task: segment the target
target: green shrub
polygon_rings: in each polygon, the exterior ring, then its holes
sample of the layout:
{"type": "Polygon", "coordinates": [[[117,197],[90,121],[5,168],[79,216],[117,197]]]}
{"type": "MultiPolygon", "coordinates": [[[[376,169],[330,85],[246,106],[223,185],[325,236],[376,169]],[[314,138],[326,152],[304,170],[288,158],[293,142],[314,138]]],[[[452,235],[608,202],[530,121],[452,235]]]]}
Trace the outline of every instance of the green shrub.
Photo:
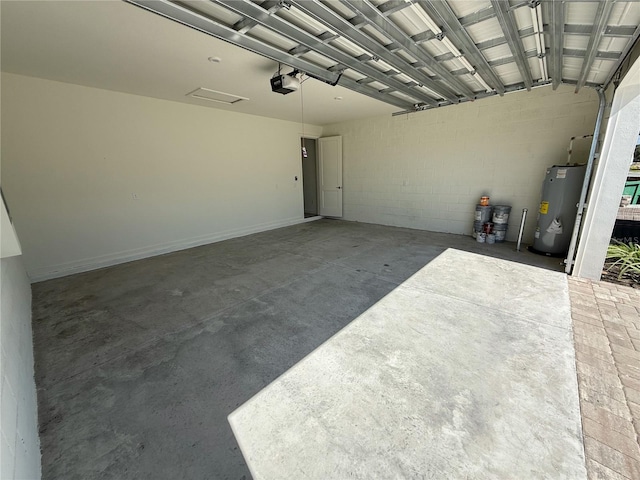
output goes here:
{"type": "Polygon", "coordinates": [[[618,280],[624,276],[627,275],[631,276],[640,275],[640,245],[632,243],[625,244],[614,240],[614,243],[609,245],[606,258],[614,261],[609,266],[608,271],[614,268],[619,268],[618,280]]]}

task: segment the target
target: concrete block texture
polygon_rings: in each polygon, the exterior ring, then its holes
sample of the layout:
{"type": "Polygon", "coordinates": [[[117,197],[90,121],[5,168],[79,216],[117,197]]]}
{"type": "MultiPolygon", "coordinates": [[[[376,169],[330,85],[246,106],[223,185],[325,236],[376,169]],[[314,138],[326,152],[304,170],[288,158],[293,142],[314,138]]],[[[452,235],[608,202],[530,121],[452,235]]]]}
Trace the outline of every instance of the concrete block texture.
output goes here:
{"type": "MultiPolygon", "coordinates": [[[[566,163],[569,138],[593,133],[598,105],[596,93],[586,88],[576,95],[572,86],[561,86],[555,92],[550,86],[527,92],[515,93],[471,103],[396,117],[380,117],[326,126],[323,135],[343,135],[344,201],[344,218],[351,220],[471,235],[475,206],[481,195],[490,195],[492,204],[506,204],[512,206],[507,239],[512,240],[516,238],[523,207],[529,210],[524,242],[532,242],[543,179],[548,166],[566,163]],[[411,202],[400,213],[397,209],[398,203],[411,202]],[[388,198],[380,199],[380,192],[385,192],[388,198]]],[[[572,162],[585,163],[590,145],[588,141],[575,142],[572,162]]]]}
{"type": "Polygon", "coordinates": [[[1,259],[1,300],[0,343],[1,359],[0,366],[1,394],[0,445],[2,454],[0,476],[2,480],[25,479],[31,480],[40,478],[41,467],[40,456],[40,446],[37,425],[37,403],[34,376],[34,363],[31,318],[31,287],[20,256],[1,259]]]}

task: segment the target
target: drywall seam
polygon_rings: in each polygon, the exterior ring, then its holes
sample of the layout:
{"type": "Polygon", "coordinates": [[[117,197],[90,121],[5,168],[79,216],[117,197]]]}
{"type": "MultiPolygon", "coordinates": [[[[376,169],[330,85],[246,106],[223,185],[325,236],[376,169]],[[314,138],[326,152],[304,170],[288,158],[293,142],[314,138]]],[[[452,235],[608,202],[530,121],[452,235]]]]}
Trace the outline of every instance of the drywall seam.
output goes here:
{"type": "Polygon", "coordinates": [[[292,217],[281,221],[272,222],[200,236],[188,239],[149,246],[86,259],[35,269],[28,274],[32,283],[43,281],[111,266],[195,247],[284,227],[306,222],[312,220],[292,217]]]}

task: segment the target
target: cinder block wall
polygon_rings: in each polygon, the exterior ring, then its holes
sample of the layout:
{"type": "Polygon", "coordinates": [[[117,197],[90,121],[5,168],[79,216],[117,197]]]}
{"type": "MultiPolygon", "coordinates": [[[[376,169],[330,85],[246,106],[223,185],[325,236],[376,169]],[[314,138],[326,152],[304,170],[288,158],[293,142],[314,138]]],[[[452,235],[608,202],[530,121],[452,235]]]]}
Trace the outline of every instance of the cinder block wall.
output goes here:
{"type": "Polygon", "coordinates": [[[34,365],[31,322],[31,288],[20,256],[1,259],[1,280],[0,286],[1,294],[0,341],[1,410],[0,435],[0,476],[1,480],[24,479],[35,480],[41,478],[40,447],[37,422],[37,402],[34,375],[34,365]]]}
{"type": "MultiPolygon", "coordinates": [[[[524,241],[532,242],[542,182],[547,166],[567,162],[567,148],[571,137],[593,133],[598,104],[596,91],[584,89],[575,95],[573,86],[561,86],[555,91],[548,87],[402,116],[385,116],[327,126],[323,135],[343,135],[344,203],[344,217],[350,220],[461,234],[471,234],[475,207],[481,195],[490,195],[492,204],[507,204],[513,207],[507,239],[515,241],[522,208],[530,209],[524,241]]],[[[588,141],[576,141],[572,160],[585,162],[590,145],[588,141]]]]}

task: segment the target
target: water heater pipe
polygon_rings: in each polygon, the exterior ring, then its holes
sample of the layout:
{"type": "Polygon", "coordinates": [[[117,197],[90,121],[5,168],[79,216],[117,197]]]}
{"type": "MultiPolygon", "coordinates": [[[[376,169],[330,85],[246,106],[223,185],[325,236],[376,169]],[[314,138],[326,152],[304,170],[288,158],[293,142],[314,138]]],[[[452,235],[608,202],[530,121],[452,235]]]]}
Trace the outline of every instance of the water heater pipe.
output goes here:
{"type": "Polygon", "coordinates": [[[524,231],[525,224],[528,210],[527,208],[524,208],[522,214],[518,237],[516,250],[520,252],[522,238],[524,231]]]}
{"type": "Polygon", "coordinates": [[[597,88],[599,99],[599,108],[594,129],[593,137],[589,154],[586,170],[579,202],[577,206],[578,209],[572,234],[567,257],[565,261],[565,272],[570,275],[575,261],[575,253],[578,237],[585,208],[585,204],[591,177],[601,125],[604,113],[606,100],[603,88],[597,88]]]}

